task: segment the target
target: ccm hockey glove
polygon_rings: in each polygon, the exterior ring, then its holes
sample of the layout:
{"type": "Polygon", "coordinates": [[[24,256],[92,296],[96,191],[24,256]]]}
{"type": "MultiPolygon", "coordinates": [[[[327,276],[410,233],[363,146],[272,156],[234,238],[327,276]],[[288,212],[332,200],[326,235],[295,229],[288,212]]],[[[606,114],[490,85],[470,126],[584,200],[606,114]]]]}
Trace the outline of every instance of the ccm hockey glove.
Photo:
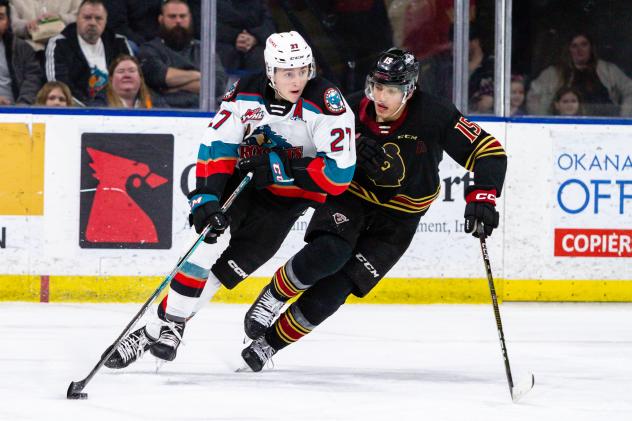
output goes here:
{"type": "Polygon", "coordinates": [[[357,166],[361,168],[369,178],[376,180],[379,179],[383,175],[382,168],[387,157],[387,156],[382,146],[375,140],[366,136],[360,135],[356,141],[356,160],[357,166]]]}
{"type": "Polygon", "coordinates": [[[277,152],[271,151],[270,153],[246,158],[240,160],[238,165],[240,170],[244,172],[254,171],[253,179],[256,189],[262,189],[273,184],[283,186],[293,185],[294,179],[292,176],[291,167],[289,160],[283,152],[277,152]]]}
{"type": "Polygon", "coordinates": [[[228,217],[224,213],[220,212],[219,205],[217,200],[208,198],[209,195],[197,194],[190,198],[191,212],[189,216],[189,224],[194,227],[196,232],[200,235],[204,229],[209,224],[211,228],[205,237],[204,242],[211,244],[216,243],[218,236],[222,234],[229,225],[228,217]]]}
{"type": "Polygon", "coordinates": [[[480,186],[474,185],[466,188],[465,193],[466,206],[464,215],[465,219],[465,225],[464,229],[466,233],[472,233],[475,237],[479,237],[476,228],[478,224],[483,223],[485,236],[490,236],[494,228],[497,228],[499,224],[499,213],[495,210],[496,188],[489,186],[480,186]]]}

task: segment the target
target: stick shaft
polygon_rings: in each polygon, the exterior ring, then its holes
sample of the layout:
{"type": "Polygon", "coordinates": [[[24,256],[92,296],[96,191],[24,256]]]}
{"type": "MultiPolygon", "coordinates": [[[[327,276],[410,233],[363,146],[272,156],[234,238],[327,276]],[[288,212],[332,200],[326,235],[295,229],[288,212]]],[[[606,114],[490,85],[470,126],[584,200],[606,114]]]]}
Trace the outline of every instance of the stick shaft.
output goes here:
{"type": "Polygon", "coordinates": [[[514,384],[510,366],[509,360],[500,313],[491,267],[485,236],[482,224],[477,223],[477,232],[479,236],[480,244],[490,292],[494,314],[502,352],[506,374],[510,392],[513,399],[513,392],[514,384]]]}
{"type": "MultiPolygon", "coordinates": [[[[145,302],[140,309],[124,329],[112,345],[109,352],[102,356],[102,357],[87,376],[83,380],[76,382],[72,382],[68,392],[81,392],[116,349],[121,340],[128,334],[131,329],[142,317],[153,302],[160,294],[178,272],[182,266],[200,245],[211,228],[208,225],[197,238],[194,243],[180,259],[172,271],[161,283],[158,287],[145,302]]],[[[253,173],[249,172],[226,200],[220,211],[226,212],[253,177],[253,173]]]]}

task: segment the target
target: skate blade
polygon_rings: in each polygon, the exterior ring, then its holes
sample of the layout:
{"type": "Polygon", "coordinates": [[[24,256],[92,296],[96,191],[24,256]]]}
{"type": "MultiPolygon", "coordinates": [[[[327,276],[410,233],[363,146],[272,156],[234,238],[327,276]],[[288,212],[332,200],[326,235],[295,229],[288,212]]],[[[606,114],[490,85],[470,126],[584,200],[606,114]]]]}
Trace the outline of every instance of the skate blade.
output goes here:
{"type": "Polygon", "coordinates": [[[155,358],[155,373],[159,373],[160,369],[168,362],[159,358],[155,358]]]}
{"type": "Polygon", "coordinates": [[[251,372],[253,372],[251,368],[246,364],[244,362],[244,364],[236,369],[235,370],[236,373],[245,372],[253,373],[251,372]]]}

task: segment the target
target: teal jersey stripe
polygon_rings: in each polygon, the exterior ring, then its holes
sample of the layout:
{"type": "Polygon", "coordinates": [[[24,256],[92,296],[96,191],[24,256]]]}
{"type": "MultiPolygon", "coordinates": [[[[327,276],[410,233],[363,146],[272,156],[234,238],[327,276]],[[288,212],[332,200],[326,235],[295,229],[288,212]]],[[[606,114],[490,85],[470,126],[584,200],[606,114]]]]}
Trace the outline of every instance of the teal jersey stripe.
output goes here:
{"type": "Polygon", "coordinates": [[[355,169],[355,165],[345,168],[341,168],[337,166],[336,161],[328,157],[323,153],[318,153],[317,156],[323,157],[325,165],[324,169],[324,173],[326,177],[335,183],[350,183],[353,177],[355,169]]]}
{"type": "Polygon", "coordinates": [[[321,110],[320,110],[314,106],[314,105],[307,101],[303,101],[303,108],[308,110],[312,112],[317,114],[321,114],[321,110]]]}
{"type": "Polygon", "coordinates": [[[238,158],[238,145],[233,144],[229,144],[221,141],[214,141],[209,145],[201,144],[199,150],[198,156],[198,160],[207,161],[210,159],[215,160],[222,158],[238,158]]]}
{"type": "Polygon", "coordinates": [[[258,95],[252,94],[241,93],[236,96],[236,100],[247,101],[256,102],[263,105],[264,101],[262,97],[258,95]]]}

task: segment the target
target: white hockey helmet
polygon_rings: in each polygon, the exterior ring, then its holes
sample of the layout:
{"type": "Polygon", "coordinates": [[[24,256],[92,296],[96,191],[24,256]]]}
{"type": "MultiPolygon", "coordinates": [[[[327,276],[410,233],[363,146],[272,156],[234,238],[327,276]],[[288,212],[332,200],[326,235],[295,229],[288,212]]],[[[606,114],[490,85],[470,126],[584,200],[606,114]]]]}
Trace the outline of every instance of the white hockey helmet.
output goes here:
{"type": "Polygon", "coordinates": [[[311,48],[300,34],[294,30],[289,32],[275,33],[267,37],[264,53],[264,57],[267,76],[274,88],[274,81],[273,77],[275,68],[299,68],[305,66],[309,66],[309,79],[315,78],[316,70],[315,62],[311,48]]]}

